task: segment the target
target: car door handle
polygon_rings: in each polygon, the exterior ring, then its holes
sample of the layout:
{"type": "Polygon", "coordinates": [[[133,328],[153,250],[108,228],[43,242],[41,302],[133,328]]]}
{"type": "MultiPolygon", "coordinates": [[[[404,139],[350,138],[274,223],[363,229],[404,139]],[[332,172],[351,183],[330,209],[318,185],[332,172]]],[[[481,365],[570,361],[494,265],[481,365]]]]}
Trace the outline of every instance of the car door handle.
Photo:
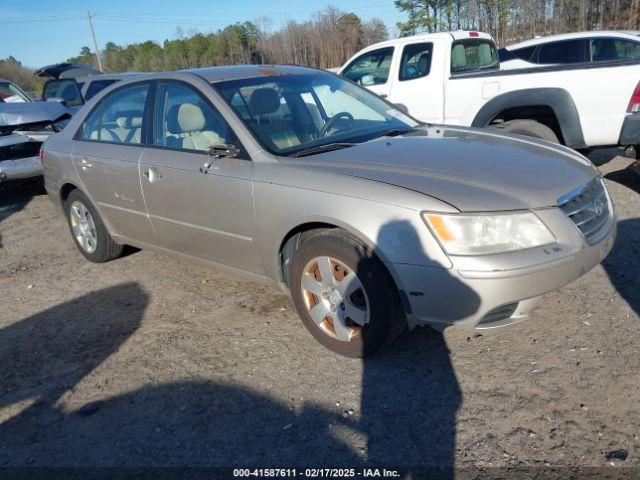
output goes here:
{"type": "Polygon", "coordinates": [[[92,167],[92,163],[88,162],[84,157],[80,162],[82,170],[86,170],[92,167]]]}
{"type": "Polygon", "coordinates": [[[143,174],[149,181],[151,183],[153,183],[162,179],[162,175],[156,169],[152,167],[144,171],[143,174]]]}

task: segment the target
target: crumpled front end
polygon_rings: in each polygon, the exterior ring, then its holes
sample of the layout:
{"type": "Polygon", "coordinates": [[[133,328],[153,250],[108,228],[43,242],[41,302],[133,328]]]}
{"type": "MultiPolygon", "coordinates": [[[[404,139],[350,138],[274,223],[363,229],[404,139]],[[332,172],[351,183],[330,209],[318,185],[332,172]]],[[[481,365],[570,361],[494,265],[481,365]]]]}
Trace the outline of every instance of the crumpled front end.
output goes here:
{"type": "Polygon", "coordinates": [[[0,137],[0,182],[11,180],[31,178],[42,175],[42,168],[39,157],[39,151],[42,144],[49,134],[44,134],[40,131],[40,135],[35,135],[31,137],[25,134],[18,134],[14,133],[0,137]]]}

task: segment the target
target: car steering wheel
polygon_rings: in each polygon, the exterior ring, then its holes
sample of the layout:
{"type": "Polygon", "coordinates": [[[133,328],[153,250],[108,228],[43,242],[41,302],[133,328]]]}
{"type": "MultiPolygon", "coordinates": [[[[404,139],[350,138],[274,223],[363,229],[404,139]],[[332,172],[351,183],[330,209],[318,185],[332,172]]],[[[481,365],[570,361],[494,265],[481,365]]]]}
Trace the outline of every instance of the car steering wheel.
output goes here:
{"type": "Polygon", "coordinates": [[[354,121],[353,115],[345,111],[341,111],[343,112],[339,112],[333,116],[328,121],[324,126],[320,132],[320,137],[326,136],[329,130],[336,124],[339,119],[343,118],[347,119],[350,126],[354,121]]]}

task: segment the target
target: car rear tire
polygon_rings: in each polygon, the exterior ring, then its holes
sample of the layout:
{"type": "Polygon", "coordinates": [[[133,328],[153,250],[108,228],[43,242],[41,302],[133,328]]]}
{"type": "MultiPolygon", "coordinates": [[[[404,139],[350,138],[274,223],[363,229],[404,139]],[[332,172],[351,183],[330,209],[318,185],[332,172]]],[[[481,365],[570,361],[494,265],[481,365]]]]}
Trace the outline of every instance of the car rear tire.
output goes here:
{"type": "Polygon", "coordinates": [[[533,137],[555,143],[560,143],[558,137],[552,129],[541,123],[533,120],[519,119],[507,121],[493,125],[491,127],[507,132],[533,137]]]}
{"type": "Polygon", "coordinates": [[[94,263],[102,263],[117,258],[122,254],[123,246],[118,244],[112,239],[94,206],[83,193],[78,190],[73,190],[69,195],[65,203],[65,211],[70,231],[76,245],[85,258],[94,263]]]}
{"type": "Polygon", "coordinates": [[[383,264],[364,244],[343,231],[330,230],[318,234],[305,241],[294,254],[290,274],[290,288],[294,305],[305,326],[321,344],[339,354],[350,357],[364,357],[372,354],[396,340],[406,328],[406,319],[397,289],[391,276],[383,264]]]}

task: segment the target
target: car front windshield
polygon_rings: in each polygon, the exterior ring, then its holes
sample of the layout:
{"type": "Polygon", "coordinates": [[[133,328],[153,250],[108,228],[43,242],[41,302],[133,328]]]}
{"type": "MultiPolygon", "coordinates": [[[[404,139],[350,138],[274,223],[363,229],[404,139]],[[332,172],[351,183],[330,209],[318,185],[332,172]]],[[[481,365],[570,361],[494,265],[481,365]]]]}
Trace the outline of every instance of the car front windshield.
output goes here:
{"type": "Polygon", "coordinates": [[[213,87],[221,94],[265,147],[274,154],[287,156],[338,144],[360,143],[389,132],[403,132],[416,127],[418,122],[388,104],[372,93],[337,76],[318,71],[308,73],[261,77],[213,83],[213,87]]]}
{"type": "Polygon", "coordinates": [[[0,81],[0,102],[13,103],[20,103],[29,102],[32,100],[15,85],[10,82],[0,81]]]}

